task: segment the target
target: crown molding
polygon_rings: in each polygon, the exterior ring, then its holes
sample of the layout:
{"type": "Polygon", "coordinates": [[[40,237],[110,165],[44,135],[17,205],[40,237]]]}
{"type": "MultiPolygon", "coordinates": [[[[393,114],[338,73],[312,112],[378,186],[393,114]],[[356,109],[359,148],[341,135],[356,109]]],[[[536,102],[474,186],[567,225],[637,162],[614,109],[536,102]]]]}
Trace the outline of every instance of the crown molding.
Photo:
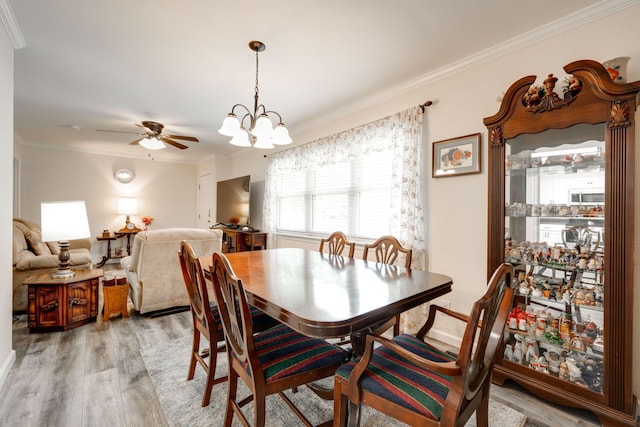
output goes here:
{"type": "Polygon", "coordinates": [[[0,18],[9,38],[14,49],[17,50],[27,46],[27,42],[25,41],[15,16],[7,0],[0,0],[0,18]]]}
{"type": "Polygon", "coordinates": [[[9,38],[15,50],[21,49],[26,47],[26,43],[12,10],[7,0],[0,0],[0,20],[3,24],[9,38]]]}
{"type": "Polygon", "coordinates": [[[361,100],[342,109],[333,110],[330,114],[318,118],[297,129],[297,133],[311,129],[344,116],[384,102],[391,99],[451,76],[537,43],[630,7],[640,4],[640,0],[602,0],[597,3],[503,42],[449,64],[433,71],[361,100]]]}

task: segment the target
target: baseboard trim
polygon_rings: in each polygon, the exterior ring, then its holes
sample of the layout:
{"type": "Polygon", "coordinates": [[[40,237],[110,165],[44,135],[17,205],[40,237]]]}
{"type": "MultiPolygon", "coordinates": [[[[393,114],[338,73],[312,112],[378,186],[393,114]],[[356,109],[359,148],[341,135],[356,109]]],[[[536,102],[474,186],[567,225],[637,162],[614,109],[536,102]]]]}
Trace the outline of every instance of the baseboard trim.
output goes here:
{"type": "Polygon", "coordinates": [[[461,337],[456,336],[451,334],[451,333],[436,329],[431,329],[427,335],[427,337],[441,342],[456,348],[456,349],[460,348],[461,342],[461,337]]]}
{"type": "Polygon", "coordinates": [[[152,318],[160,317],[164,316],[178,313],[190,310],[190,306],[178,306],[176,307],[171,307],[166,309],[162,309],[146,313],[143,315],[152,318]]]}
{"type": "Polygon", "coordinates": [[[2,389],[11,368],[15,362],[16,358],[16,352],[12,348],[7,357],[0,368],[0,389],[2,389]]]}

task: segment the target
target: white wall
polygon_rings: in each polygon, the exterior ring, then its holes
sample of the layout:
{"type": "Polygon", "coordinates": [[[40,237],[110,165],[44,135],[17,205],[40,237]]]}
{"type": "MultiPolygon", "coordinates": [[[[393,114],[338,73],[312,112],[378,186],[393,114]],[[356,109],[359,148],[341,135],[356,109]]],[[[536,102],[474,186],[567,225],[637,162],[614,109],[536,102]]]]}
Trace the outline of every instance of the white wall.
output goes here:
{"type": "MultiPolygon", "coordinates": [[[[453,309],[468,312],[472,304],[484,291],[486,285],[487,213],[487,134],[482,118],[496,114],[499,106],[498,98],[517,80],[528,75],[537,75],[540,83],[550,72],[562,79],[565,75],[562,66],[579,59],[593,59],[601,62],[619,56],[631,56],[628,71],[629,81],[640,80],[640,25],[640,6],[636,5],[625,10],[524,47],[509,49],[509,53],[482,61],[461,71],[453,69],[447,74],[426,82],[423,86],[374,106],[346,115],[331,123],[291,135],[296,143],[304,143],[363,124],[430,100],[434,101],[425,114],[425,136],[428,148],[435,141],[478,132],[482,133],[482,174],[436,179],[431,178],[431,150],[427,149],[424,176],[427,193],[426,219],[428,264],[430,270],[452,276],[454,280],[454,291],[446,297],[453,309]]],[[[264,175],[264,150],[249,150],[243,154],[235,157],[232,168],[234,174],[264,175]]],[[[455,343],[461,338],[464,324],[439,325],[439,337],[455,343]]],[[[636,289],[634,300],[634,318],[628,320],[635,325],[634,338],[637,348],[640,343],[640,290],[636,289]]],[[[636,396],[640,395],[640,350],[634,354],[633,392],[636,396]]],[[[640,283],[640,227],[636,227],[635,242],[635,283],[640,283]]],[[[318,247],[303,241],[279,237],[276,242],[280,246],[318,247]]],[[[636,224],[640,224],[640,184],[636,188],[636,224]]],[[[640,148],[636,153],[636,181],[640,181],[640,148]]],[[[640,125],[636,125],[636,141],[640,142],[640,125]]],[[[636,121],[640,120],[640,114],[636,113],[636,121]]]]}
{"type": "Polygon", "coordinates": [[[15,352],[12,348],[12,279],[11,275],[12,241],[12,230],[11,219],[12,215],[13,151],[13,71],[14,51],[6,32],[0,29],[0,146],[3,153],[0,157],[0,194],[3,201],[0,205],[0,278],[0,327],[0,386],[1,388],[15,359],[15,352]]]}
{"type": "MultiPolygon", "coordinates": [[[[104,242],[97,243],[95,239],[105,228],[113,231],[121,229],[125,223],[125,216],[117,213],[118,199],[122,196],[132,196],[138,198],[138,213],[130,218],[141,228],[140,217],[149,216],[155,218],[149,229],[176,227],[196,227],[197,167],[193,165],[161,162],[156,160],[130,159],[22,145],[20,151],[22,187],[21,208],[21,217],[40,223],[40,202],[45,201],[68,200],[85,200],[93,241],[92,253],[94,260],[100,260],[105,251],[104,242]],[[133,182],[126,184],[117,183],[112,176],[115,171],[125,167],[134,171],[136,176],[133,182]]],[[[116,245],[123,246],[124,239],[120,239],[116,245]]]]}

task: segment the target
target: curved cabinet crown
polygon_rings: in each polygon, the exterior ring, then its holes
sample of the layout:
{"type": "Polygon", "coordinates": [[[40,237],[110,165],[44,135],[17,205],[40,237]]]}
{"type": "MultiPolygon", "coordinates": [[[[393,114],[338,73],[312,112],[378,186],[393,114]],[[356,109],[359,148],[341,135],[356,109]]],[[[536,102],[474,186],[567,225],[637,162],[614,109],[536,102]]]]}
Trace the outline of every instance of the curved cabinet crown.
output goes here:
{"type": "Polygon", "coordinates": [[[513,263],[518,272],[518,292],[505,334],[505,348],[495,367],[494,381],[500,384],[510,378],[543,398],[568,406],[584,408],[595,413],[604,425],[636,425],[636,398],[632,392],[632,346],[635,131],[634,116],[640,83],[615,84],[602,64],[583,59],[563,67],[568,76],[562,81],[550,74],[536,86],[536,76],[527,76],[517,81],[508,89],[497,114],[483,119],[489,133],[488,276],[505,260],[513,263]]]}

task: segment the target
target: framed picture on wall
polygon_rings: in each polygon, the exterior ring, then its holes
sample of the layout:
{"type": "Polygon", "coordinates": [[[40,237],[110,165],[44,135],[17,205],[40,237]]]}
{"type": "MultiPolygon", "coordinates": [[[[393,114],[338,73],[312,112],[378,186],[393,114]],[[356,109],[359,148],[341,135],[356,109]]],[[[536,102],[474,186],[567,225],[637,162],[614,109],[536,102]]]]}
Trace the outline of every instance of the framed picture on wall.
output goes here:
{"type": "Polygon", "coordinates": [[[437,178],[480,173],[480,133],[463,136],[440,141],[434,142],[432,146],[432,165],[432,177],[437,178]]]}

